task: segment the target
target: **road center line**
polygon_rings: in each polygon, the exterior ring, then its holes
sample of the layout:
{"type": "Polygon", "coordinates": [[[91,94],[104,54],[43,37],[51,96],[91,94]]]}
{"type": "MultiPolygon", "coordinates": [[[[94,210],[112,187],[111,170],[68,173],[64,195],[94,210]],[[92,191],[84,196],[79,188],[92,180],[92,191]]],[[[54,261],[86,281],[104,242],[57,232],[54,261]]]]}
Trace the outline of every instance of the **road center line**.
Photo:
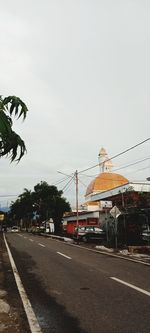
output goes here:
{"type": "Polygon", "coordinates": [[[25,239],[28,238],[24,236],[23,238],[25,239]]]}
{"type": "Polygon", "coordinates": [[[43,247],[44,247],[46,246],[40,243],[37,244],[43,247]]]}
{"type": "Polygon", "coordinates": [[[140,292],[148,296],[150,296],[150,292],[147,291],[138,287],[136,287],[136,286],[131,284],[119,279],[114,277],[109,277],[112,279],[118,282],[127,286],[140,292]]]}
{"type": "Polygon", "coordinates": [[[23,305],[26,313],[29,324],[31,331],[31,333],[42,333],[42,332],[36,317],[30,302],[27,296],[26,292],[24,288],[21,280],[16,266],[13,258],[11,253],[7,242],[4,233],[3,235],[4,239],[7,250],[9,257],[11,265],[14,275],[18,289],[23,305]]]}
{"type": "Polygon", "coordinates": [[[60,252],[57,252],[58,254],[68,259],[72,259],[72,258],[60,252]]]}
{"type": "Polygon", "coordinates": [[[34,242],[34,240],[32,239],[28,239],[32,242],[34,242]]]}

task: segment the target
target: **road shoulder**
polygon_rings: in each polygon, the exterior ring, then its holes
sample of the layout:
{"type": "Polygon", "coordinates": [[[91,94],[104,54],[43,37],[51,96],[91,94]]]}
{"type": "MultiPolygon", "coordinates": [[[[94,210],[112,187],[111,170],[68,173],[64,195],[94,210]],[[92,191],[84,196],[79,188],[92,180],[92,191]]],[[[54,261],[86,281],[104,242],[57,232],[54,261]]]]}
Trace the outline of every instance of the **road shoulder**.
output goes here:
{"type": "Polygon", "coordinates": [[[13,332],[18,333],[20,332],[29,333],[30,331],[25,312],[24,311],[21,299],[20,298],[12,270],[9,259],[5,244],[4,243],[3,235],[4,234],[0,233],[0,332],[12,333],[13,332]]]}

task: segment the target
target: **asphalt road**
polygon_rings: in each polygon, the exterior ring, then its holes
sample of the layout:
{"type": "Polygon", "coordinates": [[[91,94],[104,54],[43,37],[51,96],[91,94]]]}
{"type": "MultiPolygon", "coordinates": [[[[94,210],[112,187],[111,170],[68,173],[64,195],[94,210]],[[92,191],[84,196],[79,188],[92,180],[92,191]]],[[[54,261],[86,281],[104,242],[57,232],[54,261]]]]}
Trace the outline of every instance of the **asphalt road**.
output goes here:
{"type": "Polygon", "coordinates": [[[29,234],[20,234],[7,233],[7,240],[24,286],[39,322],[41,329],[43,333],[124,333],[150,333],[150,267],[140,263],[136,263],[91,252],[76,246],[72,246],[62,242],[38,236],[34,236],[29,234]]]}

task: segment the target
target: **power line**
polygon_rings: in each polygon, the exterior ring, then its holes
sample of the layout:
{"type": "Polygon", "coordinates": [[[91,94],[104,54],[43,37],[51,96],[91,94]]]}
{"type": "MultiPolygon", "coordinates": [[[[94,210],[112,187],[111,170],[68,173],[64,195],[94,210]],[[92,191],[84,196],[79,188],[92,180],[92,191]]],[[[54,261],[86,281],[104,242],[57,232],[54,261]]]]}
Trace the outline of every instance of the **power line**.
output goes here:
{"type": "MultiPolygon", "coordinates": [[[[141,145],[150,140],[150,138],[148,138],[139,143],[125,150],[120,153],[117,154],[110,158],[109,158],[106,160],[104,161],[106,162],[118,157],[135,148],[141,145]]],[[[98,166],[103,164],[103,161],[102,163],[94,165],[94,166],[88,168],[81,171],[78,172],[81,173],[92,169],[98,166]]]]}
{"type": "Polygon", "coordinates": [[[113,171],[117,171],[121,169],[127,168],[127,167],[135,165],[143,162],[150,159],[150,157],[146,158],[143,159],[129,164],[116,169],[113,171]]]}
{"type": "Polygon", "coordinates": [[[91,178],[96,177],[100,174],[91,175],[88,175],[80,173],[80,175],[91,178]]]}
{"type": "Polygon", "coordinates": [[[72,175],[75,175],[73,173],[70,175],[67,174],[59,171],[56,171],[59,173],[68,177],[72,177],[72,175]]]}
{"type": "MultiPolygon", "coordinates": [[[[125,166],[121,167],[117,169],[114,170],[116,171],[124,168],[128,168],[126,167],[131,166],[142,162],[146,160],[150,159],[150,157],[143,159],[139,161],[137,161],[133,163],[131,163],[125,166]]],[[[64,186],[63,190],[66,189],[67,189],[67,185],[71,186],[69,185],[73,181],[74,175],[73,175],[68,183],[64,186]]],[[[95,178],[93,177],[97,177],[99,174],[91,176],[89,175],[81,174],[79,175],[95,178]]],[[[101,177],[101,180],[109,181],[113,179],[112,178],[108,178],[107,176],[107,180],[105,177],[101,177]]],[[[87,187],[87,185],[85,185],[79,178],[79,182],[85,187],[87,187]]],[[[60,183],[68,179],[71,176],[68,176],[68,177],[64,179],[59,182],[60,183]]],[[[145,167],[147,168],[143,168],[139,170],[136,171],[140,171],[148,168],[150,167],[145,167]]],[[[116,181],[120,181],[120,178],[117,179],[116,177],[116,181]]]]}
{"type": "Polygon", "coordinates": [[[72,179],[68,185],[68,187],[67,185],[63,191],[64,194],[70,187],[72,185],[73,179],[72,179]]]}
{"type": "Polygon", "coordinates": [[[54,186],[58,185],[63,182],[67,180],[69,177],[70,179],[69,175],[68,177],[63,178],[55,183],[54,186]]]}
{"type": "MultiPolygon", "coordinates": [[[[125,165],[113,170],[115,172],[122,169],[135,165],[143,162],[150,159],[150,157],[148,157],[143,159],[142,159],[138,161],[130,163],[130,164],[125,165]]],[[[88,175],[80,173],[80,175],[85,176],[83,177],[93,178],[98,176],[99,174],[92,175],[88,175]]],[[[140,170],[148,169],[147,168],[149,167],[145,167],[141,169],[140,170]]],[[[130,171],[129,173],[131,173],[130,171]]],[[[101,179],[103,179],[102,177],[101,179]]]]}
{"type": "Polygon", "coordinates": [[[149,169],[150,168],[150,164],[149,166],[136,170],[135,172],[141,171],[147,169],[149,169]]]}
{"type": "Polygon", "coordinates": [[[87,187],[87,185],[85,185],[79,178],[79,182],[85,187],[87,187]]]}
{"type": "MultiPolygon", "coordinates": [[[[77,173],[77,175],[82,173],[83,172],[90,170],[98,166],[103,164],[103,161],[102,163],[94,165],[94,166],[87,168],[79,172],[75,171],[77,172],[72,176],[72,174],[70,175],[63,173],[59,171],[58,172],[68,177],[61,180],[56,184],[58,184],[68,179],[69,178],[71,178],[67,183],[62,190],[64,193],[64,190],[67,190],[68,186],[69,188],[74,178],[76,173],[77,173]]],[[[137,147],[141,145],[150,140],[150,138],[148,138],[131,147],[117,154],[112,157],[107,159],[106,161],[105,159],[105,162],[109,161],[120,156],[137,147]]],[[[148,158],[145,159],[141,161],[138,161],[134,163],[132,163],[128,165],[126,167],[137,164],[145,160],[150,159],[148,158]]],[[[79,180],[85,187],[87,186],[84,184],[79,180]]],[[[125,168],[125,166],[123,167],[119,168],[125,168]]],[[[77,184],[77,181],[76,182],[77,184]]]]}
{"type": "Polygon", "coordinates": [[[64,193],[64,191],[67,187],[69,185],[70,186],[71,185],[70,182],[71,184],[75,176],[74,174],[70,180],[69,178],[69,180],[62,190],[64,193]]]}

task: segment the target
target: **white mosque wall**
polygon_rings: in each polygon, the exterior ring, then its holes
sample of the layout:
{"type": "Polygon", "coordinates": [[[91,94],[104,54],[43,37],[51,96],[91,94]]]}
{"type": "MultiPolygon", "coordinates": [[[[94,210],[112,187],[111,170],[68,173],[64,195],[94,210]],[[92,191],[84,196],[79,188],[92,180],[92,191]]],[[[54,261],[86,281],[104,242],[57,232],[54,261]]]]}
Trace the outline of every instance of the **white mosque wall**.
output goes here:
{"type": "Polygon", "coordinates": [[[94,193],[87,196],[86,197],[86,201],[98,201],[103,200],[107,198],[111,197],[120,193],[135,191],[138,192],[149,192],[150,194],[150,182],[135,183],[131,182],[125,185],[119,186],[113,189],[106,191],[98,193],[94,193]]]}

